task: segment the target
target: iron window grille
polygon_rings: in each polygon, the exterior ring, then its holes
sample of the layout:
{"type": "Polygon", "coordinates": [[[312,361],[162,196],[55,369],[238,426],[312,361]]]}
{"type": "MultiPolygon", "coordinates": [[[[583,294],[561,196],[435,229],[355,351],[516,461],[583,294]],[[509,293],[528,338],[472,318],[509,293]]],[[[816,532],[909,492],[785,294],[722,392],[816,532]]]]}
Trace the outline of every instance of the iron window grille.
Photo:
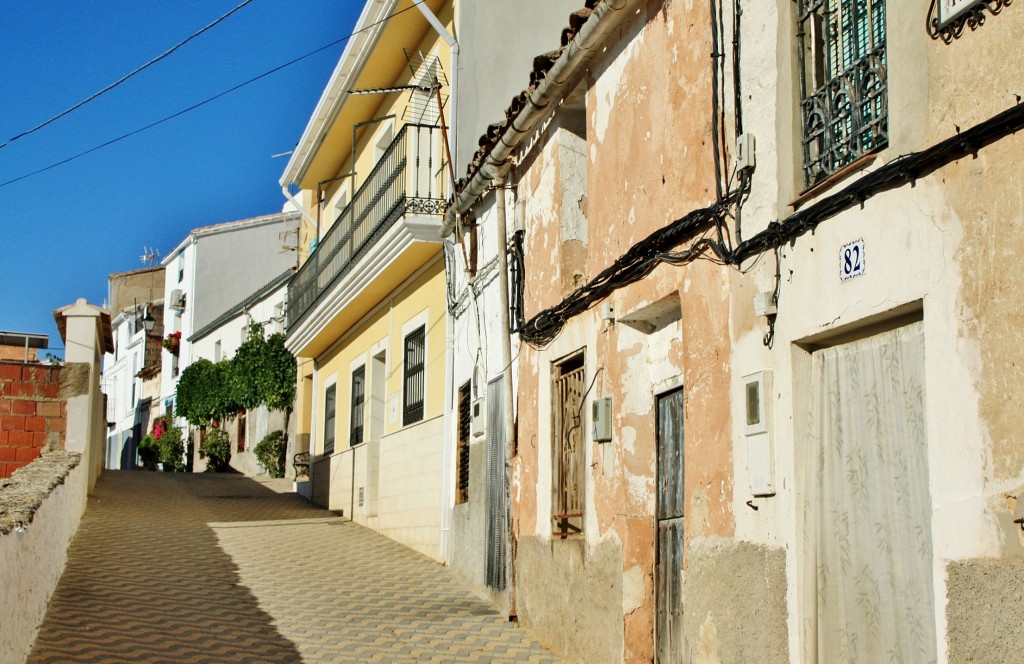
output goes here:
{"type": "Polygon", "coordinates": [[[352,375],[351,406],[350,423],[351,421],[349,442],[350,446],[354,446],[363,442],[364,424],[365,382],[365,364],[356,369],[352,375]]]}
{"type": "Polygon", "coordinates": [[[325,398],[324,440],[324,454],[327,455],[333,454],[335,445],[336,400],[336,385],[332,385],[326,389],[325,398]]]}
{"type": "Polygon", "coordinates": [[[470,382],[466,382],[458,391],[458,425],[456,491],[456,504],[467,502],[469,498],[470,441],[471,433],[471,410],[472,402],[470,382]]]}
{"type": "Polygon", "coordinates": [[[585,390],[584,379],[585,375],[584,355],[580,352],[555,366],[552,390],[554,400],[552,424],[553,446],[553,532],[563,536],[582,531],[584,485],[584,447],[583,406],[585,390]]]}
{"type": "Polygon", "coordinates": [[[404,381],[403,398],[403,425],[408,425],[422,420],[424,415],[425,373],[425,327],[421,326],[406,336],[404,346],[404,362],[403,377],[404,381]]]}
{"type": "Polygon", "coordinates": [[[801,108],[804,184],[809,188],[866,155],[885,147],[888,142],[885,0],[800,0],[798,37],[800,44],[802,88],[801,108]]]}

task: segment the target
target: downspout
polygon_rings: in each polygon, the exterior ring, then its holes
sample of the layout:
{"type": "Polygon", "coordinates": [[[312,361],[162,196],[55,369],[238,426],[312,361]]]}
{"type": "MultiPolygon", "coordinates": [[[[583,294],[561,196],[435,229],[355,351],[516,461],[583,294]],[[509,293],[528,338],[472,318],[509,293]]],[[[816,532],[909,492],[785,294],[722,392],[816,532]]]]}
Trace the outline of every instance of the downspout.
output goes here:
{"type": "MultiPolygon", "coordinates": [[[[457,406],[453,408],[454,390],[455,351],[454,347],[455,339],[454,316],[447,311],[447,293],[446,295],[446,316],[445,381],[444,387],[445,411],[443,422],[442,470],[441,513],[441,544],[440,557],[445,565],[451,564],[449,558],[451,527],[453,517],[454,457],[454,433],[452,413],[457,412],[457,406]]],[[[454,246],[444,246],[442,250],[447,254],[450,248],[454,254],[454,246]]],[[[452,245],[451,240],[444,240],[445,245],[452,245]]]]}
{"type": "MultiPolygon", "coordinates": [[[[445,564],[449,563],[450,535],[453,512],[453,458],[453,428],[452,423],[453,411],[449,406],[454,402],[454,317],[446,312],[446,340],[445,363],[446,368],[444,392],[446,405],[443,426],[442,482],[441,543],[440,557],[445,564]]],[[[447,44],[451,51],[451,73],[449,98],[454,106],[458,99],[459,43],[424,2],[415,5],[437,33],[447,44]]],[[[457,108],[453,108],[449,119],[450,151],[457,156],[457,108]]],[[[452,174],[451,191],[455,188],[453,165],[449,156],[449,169],[452,174]]]]}
{"type": "Polygon", "coordinates": [[[512,464],[517,446],[513,412],[514,406],[511,349],[511,331],[509,311],[509,290],[507,248],[506,194],[505,190],[506,176],[511,164],[507,161],[495,179],[496,207],[498,250],[499,320],[501,335],[501,351],[503,394],[503,427],[505,434],[505,486],[507,545],[509,550],[507,595],[509,604],[509,616],[516,616],[515,585],[515,559],[514,532],[512,514],[512,464]]]}
{"type": "Polygon", "coordinates": [[[486,191],[506,161],[525,138],[548,113],[550,105],[566,94],[570,84],[575,84],[577,75],[593,53],[599,51],[605,38],[632,16],[634,12],[624,11],[641,5],[640,0],[605,0],[593,12],[551,67],[545,77],[531,94],[527,95],[525,107],[511,122],[496,144],[484,158],[480,166],[446,211],[440,235],[446,238],[454,229],[456,216],[464,214],[486,191]]]}

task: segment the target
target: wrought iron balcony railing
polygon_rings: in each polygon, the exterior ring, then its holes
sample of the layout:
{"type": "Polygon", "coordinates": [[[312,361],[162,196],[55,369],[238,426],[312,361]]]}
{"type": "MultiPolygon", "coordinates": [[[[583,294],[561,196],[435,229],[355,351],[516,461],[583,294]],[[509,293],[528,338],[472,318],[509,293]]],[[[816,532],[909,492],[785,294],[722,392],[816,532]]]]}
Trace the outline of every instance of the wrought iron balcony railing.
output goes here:
{"type": "Polygon", "coordinates": [[[333,225],[323,236],[314,251],[289,282],[287,321],[289,328],[294,328],[313,308],[322,295],[333,287],[362,256],[406,213],[439,215],[443,213],[446,196],[440,130],[436,127],[409,124],[404,126],[373,168],[346,208],[339,214],[333,225]]]}

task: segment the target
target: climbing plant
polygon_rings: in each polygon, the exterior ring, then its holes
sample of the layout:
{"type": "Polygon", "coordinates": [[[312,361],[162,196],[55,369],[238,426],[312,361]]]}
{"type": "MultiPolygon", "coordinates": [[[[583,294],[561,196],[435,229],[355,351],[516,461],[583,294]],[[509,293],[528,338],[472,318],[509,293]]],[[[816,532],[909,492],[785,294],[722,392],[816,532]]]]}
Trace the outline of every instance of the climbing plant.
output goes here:
{"type": "Polygon", "coordinates": [[[176,401],[177,413],[194,426],[205,426],[215,420],[221,420],[236,414],[240,408],[252,409],[264,404],[271,409],[290,411],[296,392],[296,361],[284,345],[284,335],[277,333],[265,338],[261,324],[251,324],[247,338],[231,360],[223,360],[217,364],[205,359],[199,359],[184,370],[178,382],[176,401]]]}
{"type": "Polygon", "coordinates": [[[177,414],[183,417],[194,426],[204,426],[215,420],[221,419],[238,412],[239,401],[233,389],[236,383],[232,378],[234,369],[228,361],[222,361],[216,364],[206,359],[200,359],[187,367],[181,374],[176,390],[176,406],[177,414]]]}
{"type": "Polygon", "coordinates": [[[284,336],[278,332],[265,338],[262,326],[255,323],[250,325],[247,339],[239,348],[231,362],[230,382],[232,391],[239,405],[249,410],[263,404],[275,410],[289,410],[294,401],[296,390],[296,361],[284,345],[284,336]]]}

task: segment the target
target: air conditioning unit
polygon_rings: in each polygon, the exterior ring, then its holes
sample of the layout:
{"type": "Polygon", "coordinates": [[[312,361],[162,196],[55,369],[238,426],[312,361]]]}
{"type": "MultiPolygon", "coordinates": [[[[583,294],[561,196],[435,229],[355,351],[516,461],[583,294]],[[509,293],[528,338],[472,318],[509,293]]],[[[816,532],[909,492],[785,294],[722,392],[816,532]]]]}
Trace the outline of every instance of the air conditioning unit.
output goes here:
{"type": "Polygon", "coordinates": [[[183,291],[179,289],[174,289],[171,293],[169,307],[174,310],[183,311],[185,308],[185,295],[183,291]]]}

